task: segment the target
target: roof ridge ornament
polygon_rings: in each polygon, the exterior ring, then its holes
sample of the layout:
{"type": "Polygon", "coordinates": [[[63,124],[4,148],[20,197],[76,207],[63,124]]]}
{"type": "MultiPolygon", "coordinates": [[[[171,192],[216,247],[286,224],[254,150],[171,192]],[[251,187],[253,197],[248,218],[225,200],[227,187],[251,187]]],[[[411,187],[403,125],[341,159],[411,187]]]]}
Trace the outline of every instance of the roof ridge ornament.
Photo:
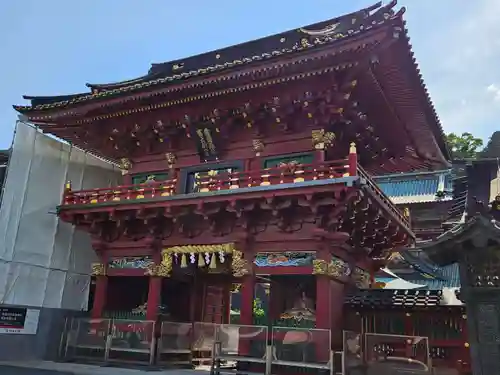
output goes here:
{"type": "Polygon", "coordinates": [[[339,22],[336,23],[328,25],[324,28],[319,30],[308,30],[304,28],[300,28],[299,31],[306,34],[310,36],[329,36],[335,33],[337,29],[340,24],[339,22]]]}

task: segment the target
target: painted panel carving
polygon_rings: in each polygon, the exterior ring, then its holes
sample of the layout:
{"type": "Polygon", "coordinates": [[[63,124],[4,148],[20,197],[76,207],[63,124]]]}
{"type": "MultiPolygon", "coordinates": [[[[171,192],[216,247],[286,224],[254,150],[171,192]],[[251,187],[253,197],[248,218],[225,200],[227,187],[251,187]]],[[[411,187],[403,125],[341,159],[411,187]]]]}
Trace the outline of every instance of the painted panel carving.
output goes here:
{"type": "Polygon", "coordinates": [[[224,168],[220,169],[211,169],[189,173],[187,177],[187,189],[186,193],[195,193],[200,192],[203,187],[201,183],[202,181],[207,179],[211,177],[216,179],[218,175],[219,177],[225,174],[227,175],[231,173],[236,172],[237,168],[224,168]]]}
{"type": "Polygon", "coordinates": [[[108,268],[113,269],[147,269],[154,265],[154,262],[152,258],[148,256],[142,257],[126,257],[112,258],[108,263],[108,268]]]}
{"type": "Polygon", "coordinates": [[[168,180],[170,174],[166,173],[155,173],[157,172],[153,173],[137,174],[132,176],[132,182],[135,186],[135,184],[139,184],[151,182],[157,182],[164,181],[168,180]]]}
{"type": "Polygon", "coordinates": [[[312,153],[305,153],[307,154],[285,155],[277,157],[268,158],[264,160],[263,165],[264,168],[275,168],[285,164],[293,163],[302,164],[309,164],[313,163],[314,157],[312,153]]]}
{"type": "Polygon", "coordinates": [[[283,266],[287,267],[312,266],[314,260],[316,256],[314,252],[271,252],[267,253],[258,253],[255,257],[254,264],[259,267],[276,267],[283,266]]]}

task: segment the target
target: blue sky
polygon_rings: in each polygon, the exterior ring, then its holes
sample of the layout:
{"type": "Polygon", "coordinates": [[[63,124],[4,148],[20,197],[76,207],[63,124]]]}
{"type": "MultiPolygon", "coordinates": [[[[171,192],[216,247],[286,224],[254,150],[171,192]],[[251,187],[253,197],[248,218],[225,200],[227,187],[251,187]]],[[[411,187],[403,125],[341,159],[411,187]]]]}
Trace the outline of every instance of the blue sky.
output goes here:
{"type": "MultiPolygon", "coordinates": [[[[244,2],[213,0],[209,3],[199,0],[170,1],[164,0],[93,0],[79,1],[57,0],[17,0],[3,2],[0,6],[0,148],[9,147],[16,116],[11,104],[24,104],[21,95],[54,95],[86,91],[85,83],[105,83],[133,78],[145,74],[151,62],[162,62],[234,44],[331,18],[373,4],[376,0],[312,0],[297,2],[281,0],[255,0],[244,2]]],[[[407,6],[405,17],[415,53],[425,80],[446,132],[470,132],[485,139],[495,130],[500,129],[500,0],[400,0],[398,6],[407,6]]]]}

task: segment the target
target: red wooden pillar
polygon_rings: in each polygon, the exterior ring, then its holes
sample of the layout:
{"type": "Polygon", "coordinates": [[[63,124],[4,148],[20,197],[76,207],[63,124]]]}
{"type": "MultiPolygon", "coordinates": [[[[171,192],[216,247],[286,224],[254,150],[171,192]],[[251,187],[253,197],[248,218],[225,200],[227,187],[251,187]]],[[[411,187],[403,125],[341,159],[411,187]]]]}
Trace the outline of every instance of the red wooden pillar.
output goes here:
{"type": "MultiPolygon", "coordinates": [[[[156,321],[158,313],[158,308],[161,302],[161,296],[162,282],[163,278],[152,274],[149,278],[149,284],[147,305],[146,316],[146,320],[156,321]]],[[[158,250],[154,252],[153,259],[157,266],[161,261],[161,254],[158,250]]]]}
{"type": "Polygon", "coordinates": [[[96,284],[94,297],[94,301],[91,312],[91,316],[93,319],[97,318],[101,318],[103,314],[106,301],[107,293],[108,281],[108,277],[105,275],[96,276],[96,284]]]}
{"type": "Polygon", "coordinates": [[[324,162],[325,160],[325,150],[316,150],[313,152],[314,158],[314,163],[320,164],[324,162]]]}
{"type": "Polygon", "coordinates": [[[355,143],[351,143],[350,146],[349,150],[348,163],[349,165],[348,170],[349,176],[356,176],[357,174],[357,165],[358,163],[357,152],[356,148],[355,143]]]}
{"type": "Polygon", "coordinates": [[[336,280],[331,280],[330,285],[331,324],[330,327],[332,335],[332,349],[337,350],[342,350],[343,344],[344,316],[343,314],[344,310],[345,288],[346,290],[345,284],[340,282],[336,280]]]}
{"type": "Polygon", "coordinates": [[[146,320],[156,321],[158,313],[158,308],[161,302],[161,295],[162,277],[154,276],[150,276],[149,283],[148,298],[147,303],[146,320]]]}
{"type": "MultiPolygon", "coordinates": [[[[250,272],[241,278],[240,299],[240,325],[253,325],[253,305],[256,279],[253,270],[253,253],[252,249],[246,241],[240,241],[237,249],[243,252],[243,257],[246,262],[250,272]]],[[[250,341],[245,337],[244,339],[239,339],[239,355],[250,355],[250,341]]]]}
{"type": "Polygon", "coordinates": [[[283,296],[282,285],[276,281],[272,281],[270,284],[269,295],[268,299],[269,303],[269,308],[268,317],[269,323],[273,323],[275,320],[279,319],[281,313],[283,313],[282,308],[283,310],[283,296]]]}

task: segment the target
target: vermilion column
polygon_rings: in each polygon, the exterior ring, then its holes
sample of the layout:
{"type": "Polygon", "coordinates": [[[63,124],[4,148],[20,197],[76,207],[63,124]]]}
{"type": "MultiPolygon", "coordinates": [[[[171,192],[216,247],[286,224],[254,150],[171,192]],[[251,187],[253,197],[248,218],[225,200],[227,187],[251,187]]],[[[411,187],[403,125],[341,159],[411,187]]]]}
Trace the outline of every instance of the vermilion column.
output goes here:
{"type": "MultiPolygon", "coordinates": [[[[327,275],[316,275],[316,328],[323,329],[329,329],[331,324],[331,308],[330,277],[327,275]]],[[[328,263],[331,261],[331,255],[328,250],[321,246],[321,249],[317,251],[317,260],[323,260],[328,263]]]]}
{"type": "Polygon", "coordinates": [[[94,301],[91,312],[91,317],[95,319],[96,318],[101,318],[103,314],[106,301],[107,293],[108,281],[108,277],[104,275],[96,276],[96,284],[94,297],[94,301]]]}
{"type": "Polygon", "coordinates": [[[255,279],[254,275],[248,275],[243,278],[240,291],[241,293],[240,320],[240,324],[245,325],[253,325],[253,306],[255,283],[255,279]]]}
{"type": "MultiPolygon", "coordinates": [[[[149,277],[149,284],[147,306],[146,315],[146,319],[149,320],[156,321],[158,313],[158,308],[161,302],[161,297],[162,277],[154,275],[149,277]]],[[[157,250],[152,257],[156,265],[160,264],[161,260],[161,253],[157,250]]]]}
{"type": "Polygon", "coordinates": [[[149,282],[148,298],[147,303],[146,320],[156,321],[158,313],[158,308],[161,302],[161,294],[162,278],[157,276],[151,276],[149,282]]]}

